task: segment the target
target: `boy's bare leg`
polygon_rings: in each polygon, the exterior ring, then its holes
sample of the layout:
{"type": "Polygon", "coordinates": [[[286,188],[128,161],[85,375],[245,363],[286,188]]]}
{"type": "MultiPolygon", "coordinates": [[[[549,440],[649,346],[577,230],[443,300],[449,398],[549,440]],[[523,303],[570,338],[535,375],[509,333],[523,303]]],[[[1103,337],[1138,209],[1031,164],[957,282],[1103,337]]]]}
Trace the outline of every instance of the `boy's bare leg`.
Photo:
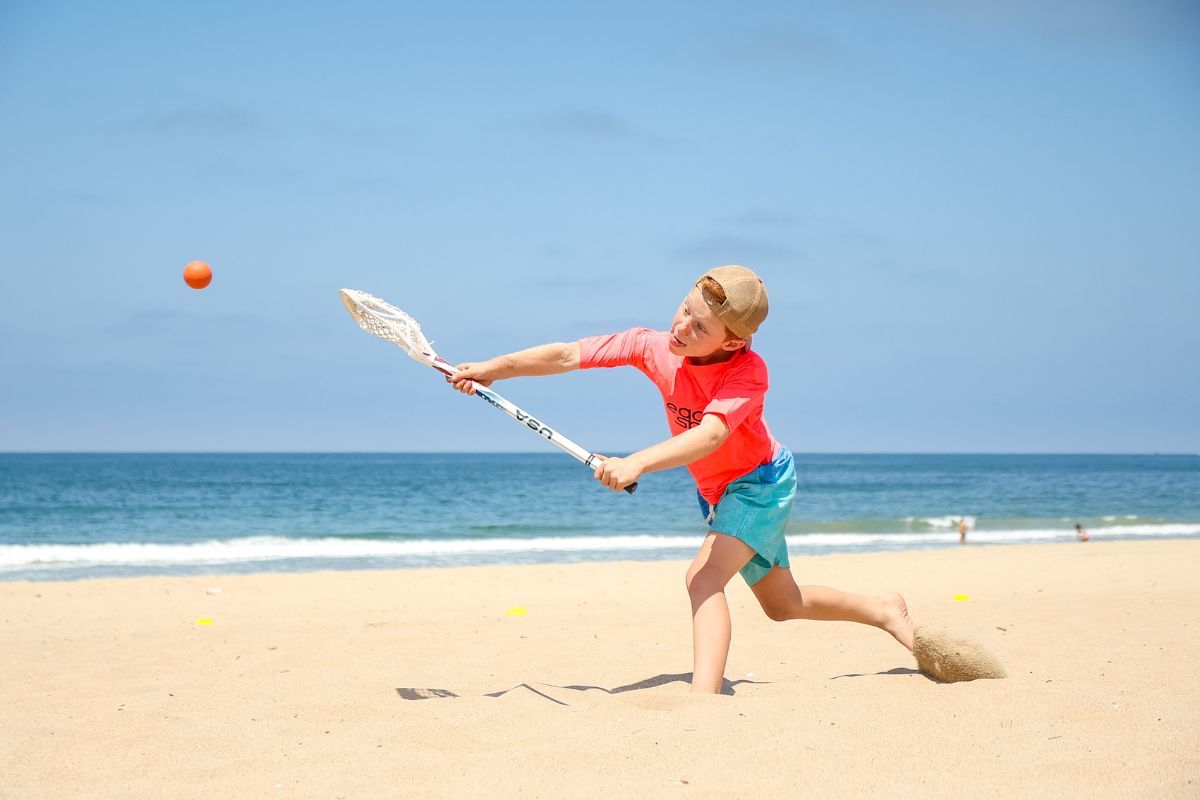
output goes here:
{"type": "Polygon", "coordinates": [[[903,597],[895,592],[877,596],[857,595],[822,586],[797,586],[790,569],[776,567],[751,588],[763,609],[771,619],[779,621],[797,619],[851,621],[875,626],[888,632],[909,650],[913,650],[913,626],[903,597]]]}
{"type": "Polygon", "coordinates": [[[718,693],[721,689],[731,636],[730,616],[724,590],[727,583],[754,555],[752,548],[736,538],[721,533],[709,533],[688,570],[686,578],[693,618],[693,639],[694,665],[691,691],[695,693],[718,693]]]}

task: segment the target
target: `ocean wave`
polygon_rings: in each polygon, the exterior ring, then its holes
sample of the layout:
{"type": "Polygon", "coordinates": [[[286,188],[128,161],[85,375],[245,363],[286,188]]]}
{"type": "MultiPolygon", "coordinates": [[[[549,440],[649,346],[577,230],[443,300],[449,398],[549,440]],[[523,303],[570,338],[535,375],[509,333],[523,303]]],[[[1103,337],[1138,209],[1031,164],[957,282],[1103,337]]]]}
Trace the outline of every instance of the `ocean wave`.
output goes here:
{"type": "MultiPolygon", "coordinates": [[[[973,528],[976,523],[976,517],[970,516],[943,516],[939,517],[934,517],[922,518],[915,520],[933,528],[952,528],[956,530],[960,520],[965,520],[968,526],[973,528]]],[[[913,517],[909,517],[908,520],[913,521],[913,517]]]]}
{"type": "Polygon", "coordinates": [[[401,541],[330,538],[307,539],[279,537],[249,537],[182,544],[147,543],[25,544],[0,546],[0,570],[57,564],[68,565],[164,565],[215,564],[293,559],[397,558],[478,554],[482,555],[527,552],[641,551],[693,547],[698,541],[697,537],[632,535],[626,536],[543,537],[467,539],[420,539],[401,541]]]}
{"type": "MultiPolygon", "coordinates": [[[[462,563],[472,563],[473,558],[504,560],[506,555],[541,555],[548,561],[574,554],[597,557],[626,554],[633,559],[643,554],[693,550],[704,536],[699,531],[694,535],[611,535],[388,540],[384,539],[249,537],[175,544],[114,542],[82,544],[17,544],[0,546],[0,572],[7,573],[24,570],[98,566],[143,567],[175,567],[297,560],[328,562],[356,559],[422,560],[459,557],[462,563]]],[[[958,544],[958,533],[952,532],[869,532],[803,533],[787,535],[788,545],[798,552],[835,552],[842,550],[901,549],[958,544]]],[[[1009,544],[1074,540],[1074,528],[974,530],[967,536],[970,543],[1009,544]]],[[[1200,536],[1200,522],[1106,526],[1089,529],[1094,541],[1105,538],[1200,536]]]]}

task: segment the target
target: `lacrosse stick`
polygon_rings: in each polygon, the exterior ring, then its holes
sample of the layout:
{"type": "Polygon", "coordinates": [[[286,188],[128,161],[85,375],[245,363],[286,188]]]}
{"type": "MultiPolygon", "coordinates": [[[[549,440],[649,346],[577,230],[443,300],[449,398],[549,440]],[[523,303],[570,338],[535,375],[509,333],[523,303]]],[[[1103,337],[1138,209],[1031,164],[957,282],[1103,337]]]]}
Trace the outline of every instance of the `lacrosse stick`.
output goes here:
{"type": "MultiPolygon", "coordinates": [[[[419,323],[403,311],[368,293],[353,289],[340,289],[340,296],[347,310],[361,328],[377,337],[396,344],[415,360],[452,378],[458,371],[435,353],[431,343],[422,332],[419,323]]],[[[600,456],[587,450],[551,428],[494,391],[472,381],[479,397],[592,469],[602,460],[600,456]]],[[[638,488],[636,482],[625,487],[624,491],[631,494],[638,488]]]]}

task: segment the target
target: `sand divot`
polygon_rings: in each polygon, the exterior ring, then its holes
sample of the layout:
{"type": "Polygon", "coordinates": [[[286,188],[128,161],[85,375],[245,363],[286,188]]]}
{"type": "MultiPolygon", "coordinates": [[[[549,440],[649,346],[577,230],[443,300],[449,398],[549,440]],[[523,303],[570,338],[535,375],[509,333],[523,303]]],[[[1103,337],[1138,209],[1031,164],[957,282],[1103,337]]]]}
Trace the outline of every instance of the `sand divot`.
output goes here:
{"type": "Polygon", "coordinates": [[[988,678],[1006,678],[1006,672],[999,660],[980,645],[939,629],[917,628],[914,634],[913,652],[920,672],[937,681],[949,683],[988,678]]]}

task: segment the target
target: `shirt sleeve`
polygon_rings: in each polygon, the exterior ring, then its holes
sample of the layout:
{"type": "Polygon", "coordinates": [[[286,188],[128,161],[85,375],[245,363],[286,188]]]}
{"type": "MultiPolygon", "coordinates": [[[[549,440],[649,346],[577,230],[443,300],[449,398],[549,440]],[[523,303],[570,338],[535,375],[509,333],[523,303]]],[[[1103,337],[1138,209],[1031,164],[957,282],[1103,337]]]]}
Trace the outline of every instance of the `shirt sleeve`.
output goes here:
{"type": "Polygon", "coordinates": [[[607,368],[622,366],[633,366],[641,370],[645,369],[645,354],[650,330],[645,328],[632,328],[624,332],[583,338],[579,340],[580,348],[580,369],[607,368]]]}
{"type": "Polygon", "coordinates": [[[705,415],[712,414],[721,415],[730,431],[734,430],[756,411],[761,412],[763,408],[765,395],[769,385],[765,365],[759,359],[756,363],[752,363],[732,373],[721,384],[704,410],[705,415]]]}

